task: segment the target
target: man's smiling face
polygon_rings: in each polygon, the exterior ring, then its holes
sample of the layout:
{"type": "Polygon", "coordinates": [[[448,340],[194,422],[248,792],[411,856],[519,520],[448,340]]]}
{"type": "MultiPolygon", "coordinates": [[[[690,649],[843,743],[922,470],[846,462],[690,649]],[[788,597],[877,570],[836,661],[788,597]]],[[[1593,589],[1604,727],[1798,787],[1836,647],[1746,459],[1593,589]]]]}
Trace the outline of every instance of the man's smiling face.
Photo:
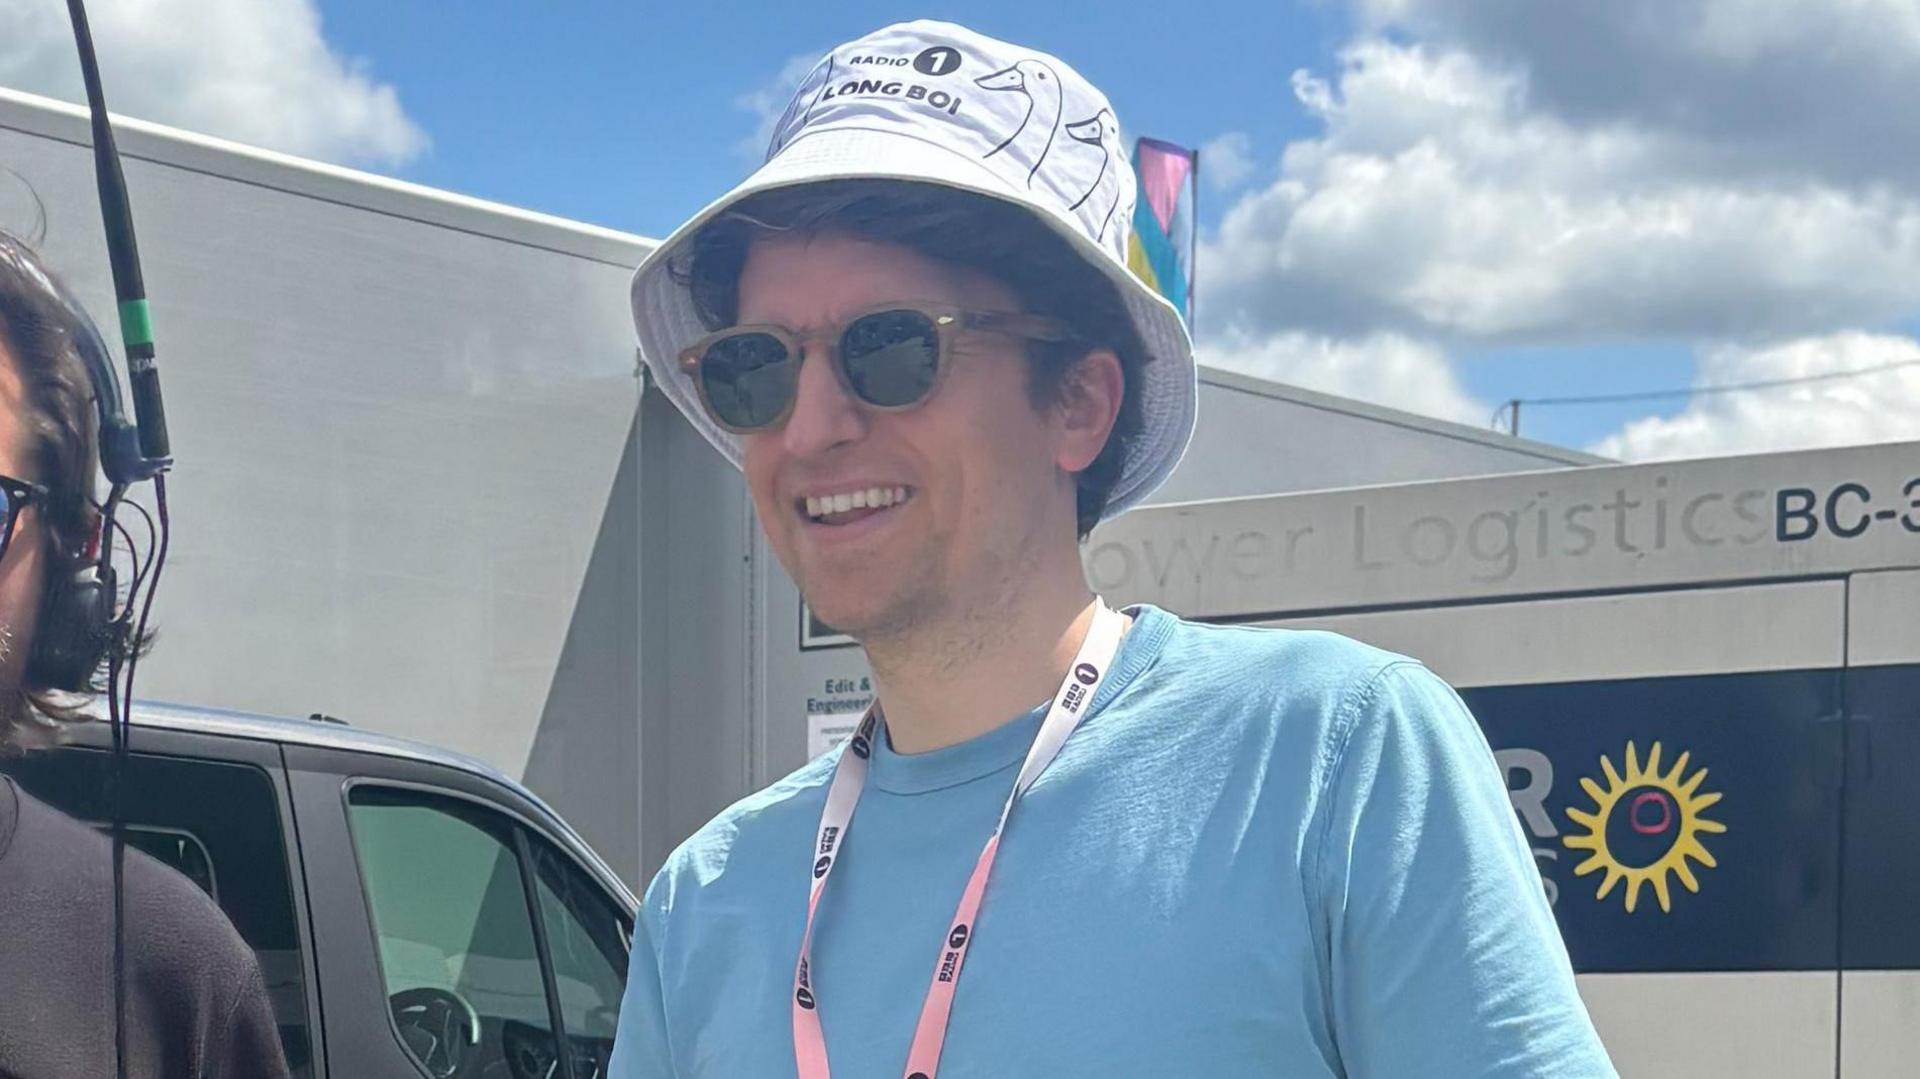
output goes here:
{"type": "Polygon", "coordinates": [[[758,240],[751,249],[739,279],[739,322],[782,325],[809,339],[792,413],[780,427],[743,436],[746,477],[770,544],[821,619],[859,639],[894,632],[945,614],[955,601],[997,595],[1037,557],[1038,540],[1075,498],[1072,477],[1061,468],[1062,434],[1056,414],[1032,405],[1025,347],[1016,337],[961,331],[948,358],[951,367],[929,400],[903,412],[876,412],[848,392],[830,366],[839,328],[851,316],[888,305],[939,305],[977,311],[1018,312],[1018,300],[1008,289],[980,273],[930,259],[904,247],[825,233],[758,240]]]}

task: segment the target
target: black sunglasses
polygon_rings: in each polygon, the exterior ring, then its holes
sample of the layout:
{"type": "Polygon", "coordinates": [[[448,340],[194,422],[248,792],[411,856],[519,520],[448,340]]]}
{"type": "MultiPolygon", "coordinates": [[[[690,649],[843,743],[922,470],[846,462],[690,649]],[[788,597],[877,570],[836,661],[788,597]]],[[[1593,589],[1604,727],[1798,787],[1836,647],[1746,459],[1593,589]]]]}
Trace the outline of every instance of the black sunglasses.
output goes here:
{"type": "Polygon", "coordinates": [[[41,485],[0,474],[0,515],[4,520],[4,525],[0,527],[0,559],[4,559],[13,539],[20,514],[26,507],[37,503],[44,504],[48,496],[48,489],[41,485]]]}
{"type": "MultiPolygon", "coordinates": [[[[918,406],[931,397],[948,368],[955,336],[964,330],[1000,333],[1032,341],[1067,341],[1074,337],[1069,327],[1054,318],[1007,312],[980,312],[940,306],[895,304],[859,314],[820,334],[838,333],[831,364],[842,385],[865,405],[884,411],[899,411],[918,406]]],[[[706,411],[720,426],[736,433],[750,433],[784,423],[794,405],[806,338],[782,326],[761,324],[737,326],[711,334],[681,352],[681,367],[693,378],[706,411]]]]}

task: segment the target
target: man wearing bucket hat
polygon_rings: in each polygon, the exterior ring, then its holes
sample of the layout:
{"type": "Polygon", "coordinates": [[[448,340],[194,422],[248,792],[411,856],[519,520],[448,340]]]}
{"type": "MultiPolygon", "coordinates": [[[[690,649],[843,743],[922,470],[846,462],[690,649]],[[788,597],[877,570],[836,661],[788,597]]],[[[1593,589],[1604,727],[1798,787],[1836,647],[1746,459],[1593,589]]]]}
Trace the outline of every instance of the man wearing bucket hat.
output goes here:
{"type": "Polygon", "coordinates": [[[764,167],[671,236],[635,273],[632,301],[644,359],[664,392],[745,475],[768,541],[820,617],[861,641],[875,673],[878,702],[847,743],[723,813],[677,850],[646,892],[611,1073],[616,1077],[1245,1075],[1612,1076],[1579,997],[1544,894],[1483,735],[1454,692],[1416,662],[1331,635],[1190,625],[1152,606],[1110,611],[1084,583],[1078,540],[1149,494],[1177,463],[1194,425],[1195,367],[1179,315],[1124,267],[1135,187],[1109,102],[1061,60],[943,23],[913,22],[876,31],[823,57],[780,120],[764,167]]]}

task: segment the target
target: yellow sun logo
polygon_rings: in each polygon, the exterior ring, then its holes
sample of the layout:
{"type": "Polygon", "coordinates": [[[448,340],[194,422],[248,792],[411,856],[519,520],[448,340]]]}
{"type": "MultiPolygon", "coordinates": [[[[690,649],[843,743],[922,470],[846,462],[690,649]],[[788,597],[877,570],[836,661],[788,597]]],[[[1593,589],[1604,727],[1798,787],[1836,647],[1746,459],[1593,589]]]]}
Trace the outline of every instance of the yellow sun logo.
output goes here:
{"type": "Polygon", "coordinates": [[[1724,833],[1727,827],[1700,815],[1723,798],[1720,793],[1697,793],[1708,772],[1703,768],[1681,782],[1691,755],[1683,751],[1666,774],[1660,774],[1661,743],[1654,742],[1644,767],[1638,762],[1635,744],[1627,744],[1624,777],[1604,754],[1600,762],[1609,784],[1604,788],[1587,776],[1579,781],[1596,806],[1592,813],[1569,807],[1567,817],[1586,828],[1586,833],[1564,837],[1565,847],[1590,851],[1590,856],[1574,869],[1576,877],[1606,871],[1595,897],[1603,901],[1623,879],[1626,883],[1625,910],[1634,913],[1642,887],[1650,882],[1663,912],[1671,912],[1669,876],[1676,876],[1690,892],[1699,893],[1699,885],[1687,861],[1690,857],[1710,869],[1718,864],[1700,840],[1703,833],[1724,833]]]}

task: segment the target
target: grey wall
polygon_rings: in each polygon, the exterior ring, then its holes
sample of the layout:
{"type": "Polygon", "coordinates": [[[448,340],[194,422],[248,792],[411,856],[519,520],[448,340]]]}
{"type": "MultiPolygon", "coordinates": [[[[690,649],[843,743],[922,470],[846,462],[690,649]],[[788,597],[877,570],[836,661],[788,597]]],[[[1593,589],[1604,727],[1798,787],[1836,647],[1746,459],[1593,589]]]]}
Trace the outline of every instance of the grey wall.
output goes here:
{"type": "MultiPolygon", "coordinates": [[[[128,123],[119,134],[151,297],[178,468],[170,482],[174,526],[171,556],[155,607],[161,637],[136,689],[146,698],[292,716],[324,711],[354,724],[464,750],[516,775],[526,766],[638,404],[624,287],[645,241],[128,123]]],[[[47,204],[46,256],[115,337],[111,288],[83,116],[0,93],[0,160],[27,179],[47,204]]]]}
{"type": "Polygon", "coordinates": [[[641,644],[641,426],[637,414],[602,516],[598,534],[539,723],[522,781],[565,817],[631,886],[639,878],[642,851],[640,790],[641,644]]]}
{"type": "Polygon", "coordinates": [[[757,532],[742,477],[687,424],[660,392],[649,389],[642,403],[641,583],[644,611],[640,656],[642,687],[640,741],[641,867],[649,876],[676,844],[728,804],[750,792],[750,723],[755,710],[758,606],[753,590],[752,548],[757,532]]]}

